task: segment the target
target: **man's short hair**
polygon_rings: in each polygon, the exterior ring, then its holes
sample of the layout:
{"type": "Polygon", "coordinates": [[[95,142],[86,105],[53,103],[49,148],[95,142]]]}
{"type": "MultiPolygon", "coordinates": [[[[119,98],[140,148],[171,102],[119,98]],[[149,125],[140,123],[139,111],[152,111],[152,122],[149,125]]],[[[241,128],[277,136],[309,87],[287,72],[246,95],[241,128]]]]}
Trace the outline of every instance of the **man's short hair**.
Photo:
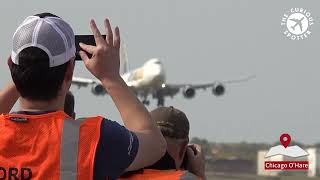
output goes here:
{"type": "Polygon", "coordinates": [[[66,94],[64,108],[64,112],[70,116],[71,117],[75,118],[74,105],[75,107],[75,100],[73,95],[70,91],[66,94]]]}
{"type": "Polygon", "coordinates": [[[67,23],[57,16],[49,13],[43,13],[27,17],[25,21],[18,27],[13,37],[13,46],[11,58],[13,63],[10,69],[13,80],[18,90],[22,97],[30,100],[47,101],[56,98],[64,80],[65,74],[71,58],[75,56],[74,34],[71,28],[67,23]]]}
{"type": "Polygon", "coordinates": [[[153,120],[155,120],[162,133],[164,137],[166,137],[174,139],[188,139],[189,137],[189,131],[190,127],[189,126],[189,122],[187,116],[181,111],[171,106],[169,107],[160,107],[152,111],[151,112],[151,116],[153,120]]]}
{"type": "Polygon", "coordinates": [[[63,82],[67,67],[69,62],[59,66],[51,68],[49,66],[49,59],[47,54],[42,50],[36,47],[30,47],[23,50],[19,53],[20,65],[12,64],[11,68],[11,72],[12,78],[15,84],[17,89],[22,97],[33,100],[45,101],[53,99],[57,96],[63,82]]]}

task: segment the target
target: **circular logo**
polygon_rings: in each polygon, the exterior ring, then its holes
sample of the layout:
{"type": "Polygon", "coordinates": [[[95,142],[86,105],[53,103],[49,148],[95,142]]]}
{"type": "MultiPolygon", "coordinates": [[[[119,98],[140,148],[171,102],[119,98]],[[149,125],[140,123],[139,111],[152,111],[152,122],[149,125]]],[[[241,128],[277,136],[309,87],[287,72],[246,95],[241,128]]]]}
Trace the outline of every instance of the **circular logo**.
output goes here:
{"type": "Polygon", "coordinates": [[[286,37],[292,40],[300,40],[305,39],[309,37],[311,33],[310,28],[314,23],[314,20],[310,12],[303,8],[291,8],[288,12],[284,14],[281,21],[281,25],[284,29],[283,32],[286,37]]]}

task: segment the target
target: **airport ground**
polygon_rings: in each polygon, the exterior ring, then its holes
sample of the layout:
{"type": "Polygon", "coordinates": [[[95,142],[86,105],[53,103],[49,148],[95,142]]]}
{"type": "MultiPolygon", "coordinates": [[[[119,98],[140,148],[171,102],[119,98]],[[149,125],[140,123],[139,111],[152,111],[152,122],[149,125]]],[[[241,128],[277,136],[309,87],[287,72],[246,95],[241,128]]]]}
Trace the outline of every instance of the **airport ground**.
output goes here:
{"type": "Polygon", "coordinates": [[[267,177],[254,175],[248,174],[226,174],[220,173],[222,174],[217,174],[212,172],[208,172],[206,173],[207,177],[207,180],[320,180],[320,178],[311,178],[299,176],[287,176],[271,177],[267,177]]]}

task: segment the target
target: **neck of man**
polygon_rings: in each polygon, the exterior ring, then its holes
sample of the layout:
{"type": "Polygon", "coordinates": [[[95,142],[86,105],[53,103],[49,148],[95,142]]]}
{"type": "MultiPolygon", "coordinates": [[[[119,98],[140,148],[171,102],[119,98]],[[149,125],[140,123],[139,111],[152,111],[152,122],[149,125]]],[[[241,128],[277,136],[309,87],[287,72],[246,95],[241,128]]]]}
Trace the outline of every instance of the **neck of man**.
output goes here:
{"type": "Polygon", "coordinates": [[[18,108],[22,111],[28,111],[32,112],[37,111],[55,111],[64,110],[64,97],[59,97],[61,96],[49,101],[38,101],[27,99],[21,97],[20,100],[20,108],[18,108]]]}

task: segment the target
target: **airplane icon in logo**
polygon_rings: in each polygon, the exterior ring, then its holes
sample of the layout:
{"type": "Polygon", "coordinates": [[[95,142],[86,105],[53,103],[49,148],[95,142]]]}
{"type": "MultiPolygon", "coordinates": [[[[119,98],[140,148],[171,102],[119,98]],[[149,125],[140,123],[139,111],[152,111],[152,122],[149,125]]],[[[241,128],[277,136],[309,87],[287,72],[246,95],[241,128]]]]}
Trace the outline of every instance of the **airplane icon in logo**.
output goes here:
{"type": "Polygon", "coordinates": [[[293,30],[294,32],[296,27],[298,24],[302,33],[302,28],[303,28],[302,24],[302,20],[305,18],[303,16],[300,20],[298,19],[293,18],[289,20],[296,22],[297,23],[293,26],[290,27],[293,29],[293,30]]]}

